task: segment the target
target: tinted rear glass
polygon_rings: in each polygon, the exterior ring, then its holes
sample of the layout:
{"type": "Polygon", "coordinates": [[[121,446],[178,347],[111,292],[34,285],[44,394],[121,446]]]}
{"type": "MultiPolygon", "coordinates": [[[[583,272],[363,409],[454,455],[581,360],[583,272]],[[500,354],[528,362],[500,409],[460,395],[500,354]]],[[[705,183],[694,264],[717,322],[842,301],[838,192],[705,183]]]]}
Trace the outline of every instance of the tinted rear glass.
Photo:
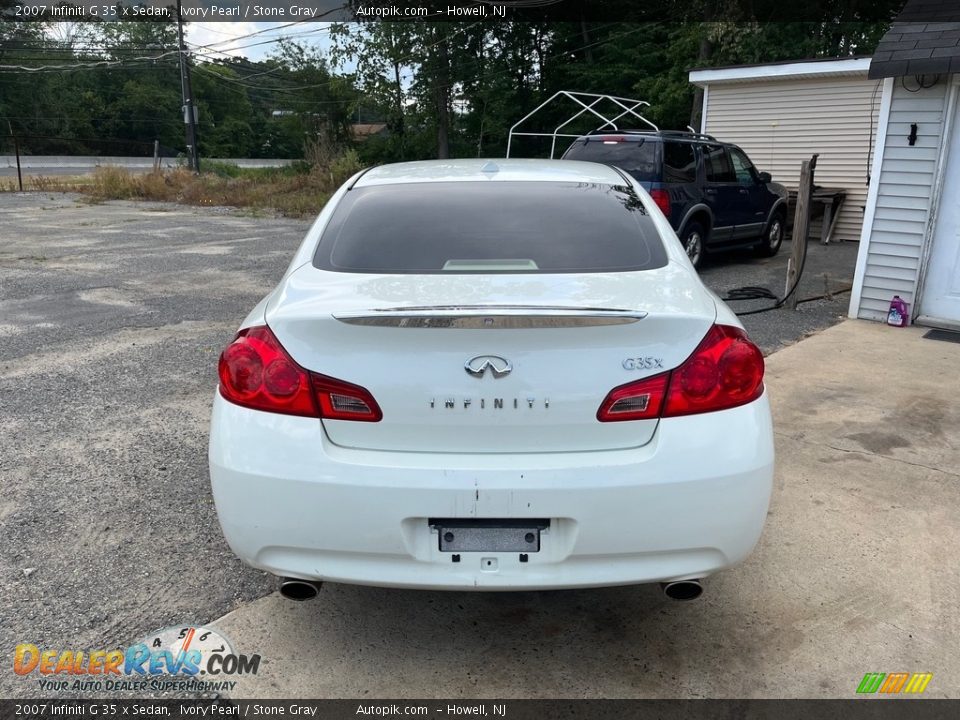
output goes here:
{"type": "Polygon", "coordinates": [[[316,267],[339,272],[420,274],[621,272],[657,268],[666,264],[666,254],[655,225],[632,188],[625,186],[554,182],[469,182],[382,185],[354,188],[342,198],[323,234],[313,261],[316,267]]]}
{"type": "Polygon", "coordinates": [[[605,141],[600,137],[591,137],[584,140],[576,140],[564,154],[563,159],[596,162],[616,166],[627,172],[639,181],[654,181],[659,179],[657,164],[657,143],[644,141],[605,141]]]}
{"type": "Polygon", "coordinates": [[[673,142],[664,142],[663,146],[664,182],[689,183],[696,182],[696,159],[693,145],[689,143],[673,142]]]}

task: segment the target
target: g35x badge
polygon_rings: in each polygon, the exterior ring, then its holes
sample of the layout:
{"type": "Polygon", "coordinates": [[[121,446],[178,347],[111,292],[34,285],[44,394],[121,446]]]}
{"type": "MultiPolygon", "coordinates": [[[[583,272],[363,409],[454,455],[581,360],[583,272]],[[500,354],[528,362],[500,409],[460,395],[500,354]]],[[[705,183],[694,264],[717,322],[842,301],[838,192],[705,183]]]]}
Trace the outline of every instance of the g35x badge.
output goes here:
{"type": "Polygon", "coordinates": [[[663,362],[662,358],[648,356],[646,357],[627,358],[623,360],[622,365],[624,369],[629,371],[636,370],[659,369],[663,369],[663,362]]]}

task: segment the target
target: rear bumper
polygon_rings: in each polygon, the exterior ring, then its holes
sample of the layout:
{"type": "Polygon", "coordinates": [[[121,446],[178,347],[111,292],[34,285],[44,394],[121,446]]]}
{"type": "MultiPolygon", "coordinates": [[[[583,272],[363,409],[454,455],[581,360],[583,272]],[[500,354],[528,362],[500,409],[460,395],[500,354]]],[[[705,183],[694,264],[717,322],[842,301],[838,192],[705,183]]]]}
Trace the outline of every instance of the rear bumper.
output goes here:
{"type": "Polygon", "coordinates": [[[212,487],[223,532],[232,549],[244,562],[277,575],[369,585],[442,589],[515,590],[604,586],[704,577],[745,559],[760,536],[769,503],[773,472],[773,440],[767,396],[743,407],[716,413],[662,420],[652,441],[639,449],[596,452],[479,455],[382,452],[341,448],[328,442],[320,421],[265,413],[234,406],[217,395],[214,404],[209,455],[212,487]],[[522,563],[518,552],[463,552],[458,563],[439,549],[438,535],[428,526],[427,518],[547,518],[551,527],[541,535],[541,548],[522,563]]]}

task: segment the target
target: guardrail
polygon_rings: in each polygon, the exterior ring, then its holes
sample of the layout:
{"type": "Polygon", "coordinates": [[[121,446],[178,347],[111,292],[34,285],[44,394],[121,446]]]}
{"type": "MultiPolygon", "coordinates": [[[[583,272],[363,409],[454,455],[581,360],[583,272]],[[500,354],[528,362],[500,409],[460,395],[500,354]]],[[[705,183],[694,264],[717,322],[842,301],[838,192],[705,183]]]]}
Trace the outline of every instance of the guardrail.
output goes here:
{"type": "MultiPolygon", "coordinates": [[[[100,166],[114,166],[139,169],[153,167],[154,161],[152,157],[83,156],[38,156],[20,155],[20,167],[24,170],[90,168],[100,166]]],[[[295,160],[285,159],[270,159],[204,158],[204,162],[216,162],[233,164],[243,168],[281,167],[289,165],[295,160]]],[[[17,160],[16,155],[0,155],[0,168],[17,168],[17,160]]],[[[175,158],[161,158],[161,165],[168,168],[180,166],[180,162],[175,158]]]]}

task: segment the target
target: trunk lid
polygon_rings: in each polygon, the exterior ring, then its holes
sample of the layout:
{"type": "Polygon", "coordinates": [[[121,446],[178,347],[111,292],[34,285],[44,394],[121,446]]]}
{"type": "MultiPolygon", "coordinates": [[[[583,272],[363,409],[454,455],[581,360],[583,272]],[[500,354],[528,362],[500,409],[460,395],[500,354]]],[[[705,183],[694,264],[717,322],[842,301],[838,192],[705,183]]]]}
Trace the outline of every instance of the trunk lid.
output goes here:
{"type": "Polygon", "coordinates": [[[711,296],[686,268],[671,263],[660,269],[625,273],[452,275],[376,275],[328,272],[306,265],[287,277],[267,306],[266,321],[291,356],[304,368],[366,387],[380,405],[384,418],[378,423],[323,420],[330,441],[343,447],[394,451],[498,453],[608,450],[642,446],[653,437],[658,420],[600,423],[595,416],[602,401],[613,387],[661,373],[684,362],[715,321],[716,309],[711,296]]]}

